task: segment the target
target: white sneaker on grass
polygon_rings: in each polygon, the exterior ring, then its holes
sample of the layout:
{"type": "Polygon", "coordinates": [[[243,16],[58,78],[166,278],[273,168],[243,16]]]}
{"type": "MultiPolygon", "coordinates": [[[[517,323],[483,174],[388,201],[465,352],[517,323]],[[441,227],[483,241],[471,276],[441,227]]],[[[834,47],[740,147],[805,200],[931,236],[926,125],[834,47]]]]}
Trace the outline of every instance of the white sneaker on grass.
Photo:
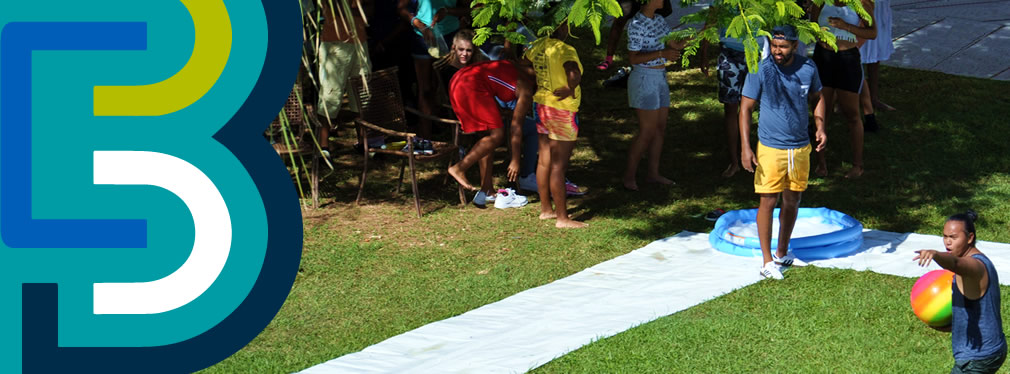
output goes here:
{"type": "Polygon", "coordinates": [[[791,252],[787,252],[787,255],[779,258],[774,250],[772,253],[773,262],[774,262],[782,266],[798,266],[802,267],[808,264],[799,259],[791,252]]]}
{"type": "Polygon", "coordinates": [[[516,194],[514,190],[510,188],[505,189],[500,189],[499,192],[495,198],[494,204],[495,208],[501,209],[514,208],[518,208],[524,206],[528,203],[528,199],[524,196],[516,194]]]}
{"type": "Polygon", "coordinates": [[[778,265],[773,261],[764,264],[759,273],[765,278],[770,278],[778,280],[785,279],[782,273],[779,265],[778,265]]]}

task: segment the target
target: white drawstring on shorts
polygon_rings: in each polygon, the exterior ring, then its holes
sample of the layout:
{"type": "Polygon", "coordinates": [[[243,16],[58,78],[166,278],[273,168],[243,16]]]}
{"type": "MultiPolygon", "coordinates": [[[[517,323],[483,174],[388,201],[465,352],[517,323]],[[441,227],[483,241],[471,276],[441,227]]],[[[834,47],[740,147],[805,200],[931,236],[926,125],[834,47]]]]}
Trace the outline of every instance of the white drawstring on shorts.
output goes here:
{"type": "Polygon", "coordinates": [[[794,171],[795,165],[795,150],[793,149],[788,149],[787,152],[787,158],[788,166],[787,170],[789,175],[791,176],[795,175],[795,169],[794,171]]]}

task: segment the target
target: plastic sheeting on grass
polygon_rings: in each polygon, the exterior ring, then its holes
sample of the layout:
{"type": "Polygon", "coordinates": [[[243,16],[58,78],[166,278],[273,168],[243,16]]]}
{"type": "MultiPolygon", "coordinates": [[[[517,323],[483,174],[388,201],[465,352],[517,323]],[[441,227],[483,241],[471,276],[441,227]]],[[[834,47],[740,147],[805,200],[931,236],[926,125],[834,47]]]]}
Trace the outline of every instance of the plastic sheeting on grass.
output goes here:
{"type": "MultiPolygon", "coordinates": [[[[707,234],[683,232],[546,285],[527,290],[502,300],[445,320],[434,322],[378,343],[356,353],[352,353],[306,369],[303,373],[513,373],[528,371],[592,342],[674,313],[759,281],[760,259],[730,255],[711,248],[707,234]]],[[[942,239],[937,236],[906,234],[867,230],[864,234],[864,251],[852,256],[811,262],[817,266],[870,271],[915,278],[938,267],[934,264],[924,269],[911,260],[919,248],[943,249],[942,239]]],[[[979,241],[978,248],[989,256],[997,269],[1010,272],[1010,244],[979,241]]],[[[1001,284],[1010,284],[1010,275],[1004,275],[1001,284]]]]}

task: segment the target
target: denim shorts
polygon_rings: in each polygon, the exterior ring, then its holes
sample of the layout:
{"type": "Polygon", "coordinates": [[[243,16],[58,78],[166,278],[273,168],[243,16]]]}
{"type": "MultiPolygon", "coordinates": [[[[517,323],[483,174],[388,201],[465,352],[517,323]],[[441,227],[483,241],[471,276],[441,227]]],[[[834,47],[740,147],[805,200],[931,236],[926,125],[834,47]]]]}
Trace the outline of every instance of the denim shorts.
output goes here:
{"type": "Polygon", "coordinates": [[[647,110],[655,110],[670,106],[670,89],[666,79],[666,69],[657,69],[634,67],[628,79],[628,90],[629,106],[633,108],[647,110]]]}

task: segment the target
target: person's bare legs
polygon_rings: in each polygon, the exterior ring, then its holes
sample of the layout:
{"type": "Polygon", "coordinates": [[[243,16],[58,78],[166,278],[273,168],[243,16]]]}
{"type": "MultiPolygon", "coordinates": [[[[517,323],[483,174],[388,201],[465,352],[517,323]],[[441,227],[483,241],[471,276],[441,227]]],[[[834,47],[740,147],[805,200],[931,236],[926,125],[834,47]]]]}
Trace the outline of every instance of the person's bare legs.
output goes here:
{"type": "MultiPolygon", "coordinates": [[[[473,191],[478,189],[468,183],[465,174],[469,168],[486,157],[490,157],[490,155],[504,140],[504,128],[499,128],[490,130],[487,135],[481,138],[473,147],[470,152],[466,154],[460,162],[453,165],[448,168],[448,173],[465,189],[473,191]]],[[[490,170],[486,170],[486,173],[482,171],[482,185],[487,175],[490,175],[490,170]]]]}
{"type": "MultiPolygon", "coordinates": [[[[827,176],[828,172],[826,161],[826,149],[819,152],[815,152],[817,156],[817,161],[818,163],[814,171],[815,175],[822,177],[827,176]]],[[[828,108],[834,107],[834,102],[836,89],[829,87],[823,87],[821,93],[821,99],[827,106],[828,108]]],[[[825,114],[825,118],[824,120],[826,126],[831,116],[830,111],[825,114]]]]}
{"type": "Polygon", "coordinates": [[[893,107],[880,101],[879,94],[880,68],[880,62],[874,62],[876,63],[865,64],[866,69],[866,79],[868,84],[871,102],[875,110],[892,111],[897,110],[893,107]]]}
{"type": "Polygon", "coordinates": [[[628,21],[633,15],[626,14],[615,19],[613,23],[609,34],[607,48],[607,56],[613,56],[615,53],[625,26],[628,21]]]}
{"type": "Polygon", "coordinates": [[[722,174],[723,177],[729,178],[736,174],[740,169],[740,161],[741,159],[739,154],[740,150],[739,131],[739,103],[724,103],[724,120],[727,133],[727,141],[730,160],[727,168],[722,174]]]}
{"type": "Polygon", "coordinates": [[[780,215],[779,219],[780,227],[778,241],[777,251],[776,255],[781,258],[787,255],[789,243],[795,224],[797,217],[799,204],[801,196],[801,192],[788,190],[782,191],[782,201],[780,209],[780,215]]]}
{"type": "Polygon", "coordinates": [[[862,85],[862,89],[859,95],[859,102],[863,116],[868,115],[875,114],[875,110],[872,101],[870,91],[868,87],[868,81],[864,80],[862,85]]]}
{"type": "MultiPolygon", "coordinates": [[[[434,77],[432,63],[432,59],[418,59],[414,59],[416,73],[418,81],[418,110],[425,114],[430,115],[434,112],[435,106],[434,100],[435,98],[435,86],[433,82],[434,77]]],[[[418,125],[418,135],[424,139],[430,139],[432,125],[430,120],[426,119],[420,119],[418,125]]]]}
{"type": "Polygon", "coordinates": [[[845,176],[847,178],[858,178],[864,173],[863,154],[864,128],[863,127],[862,117],[859,111],[859,94],[853,92],[842,90],[835,90],[844,117],[848,125],[850,134],[850,140],[853,157],[853,166],[845,176]]]}
{"type": "Polygon", "coordinates": [[[772,225],[773,211],[777,203],[779,193],[760,193],[758,213],[756,219],[758,230],[759,241],[763,257],[762,265],[773,261],[771,254],[772,225]]]}
{"type": "Polygon", "coordinates": [[[666,178],[659,174],[659,166],[665,135],[665,131],[668,119],[669,107],[661,107],[658,111],[654,124],[653,136],[649,146],[648,174],[646,178],[646,183],[655,183],[663,185],[670,185],[674,183],[672,180],[666,178]]]}
{"type": "Polygon", "coordinates": [[[550,146],[551,160],[550,165],[551,169],[550,174],[550,189],[555,208],[554,212],[557,220],[555,224],[556,228],[582,228],[589,225],[585,223],[572,220],[567,212],[567,193],[565,184],[565,175],[570,159],[571,154],[576,142],[574,141],[567,141],[549,140],[550,146]]]}
{"type": "Polygon", "coordinates": [[[629,150],[625,173],[622,181],[625,188],[634,191],[638,190],[636,179],[638,165],[644,153],[651,145],[651,140],[656,137],[654,124],[658,121],[659,111],[655,110],[635,109],[639,120],[639,130],[633,139],[629,150]]]}
{"type": "Polygon", "coordinates": [[[538,156],[536,174],[537,187],[540,200],[541,213],[539,219],[553,219],[557,217],[553,208],[552,203],[550,186],[552,153],[550,147],[550,140],[546,134],[538,134],[538,156]]]}
{"type": "Polygon", "coordinates": [[[492,195],[493,187],[493,170],[494,154],[493,147],[491,152],[479,160],[478,159],[479,170],[480,168],[481,182],[480,191],[484,192],[487,195],[492,195]]]}
{"type": "Polygon", "coordinates": [[[615,53],[625,26],[627,22],[633,15],[626,9],[624,15],[615,19],[612,24],[607,39],[605,61],[596,66],[598,70],[607,70],[613,63],[613,57],[615,53]]]}

